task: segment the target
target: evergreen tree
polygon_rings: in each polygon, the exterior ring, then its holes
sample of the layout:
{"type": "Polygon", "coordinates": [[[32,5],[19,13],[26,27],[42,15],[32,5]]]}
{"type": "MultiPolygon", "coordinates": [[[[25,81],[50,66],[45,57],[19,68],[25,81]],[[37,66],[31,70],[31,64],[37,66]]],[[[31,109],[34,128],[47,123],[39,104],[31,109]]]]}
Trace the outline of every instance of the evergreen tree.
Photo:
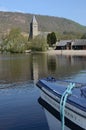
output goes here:
{"type": "Polygon", "coordinates": [[[50,45],[48,46],[53,46],[53,44],[55,44],[57,40],[56,36],[54,32],[50,33],[47,35],[47,43],[50,45]]]}

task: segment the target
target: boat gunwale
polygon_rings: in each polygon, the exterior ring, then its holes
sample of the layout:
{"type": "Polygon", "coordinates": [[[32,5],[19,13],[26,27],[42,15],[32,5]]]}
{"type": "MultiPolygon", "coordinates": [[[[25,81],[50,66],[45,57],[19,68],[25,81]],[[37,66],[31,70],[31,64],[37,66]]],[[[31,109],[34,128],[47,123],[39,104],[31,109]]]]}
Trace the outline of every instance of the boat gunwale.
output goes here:
{"type": "MultiPolygon", "coordinates": [[[[48,95],[47,93],[43,90],[44,87],[47,90],[56,96],[59,97],[61,99],[61,97],[62,95],[59,92],[58,93],[54,90],[50,88],[50,87],[43,83],[42,80],[39,80],[38,83],[36,85],[43,91],[48,95]]],[[[74,102],[69,99],[67,99],[67,103],[77,108],[80,110],[84,112],[86,112],[86,108],[82,106],[80,104],[74,102]]],[[[83,117],[86,117],[86,115],[82,115],[83,117]]],[[[57,101],[56,99],[52,97],[54,100],[57,101]]],[[[67,106],[66,107],[67,107],[67,106]]],[[[68,107],[69,108],[69,107],[68,107]]],[[[71,108],[70,108],[71,109],[71,108]]],[[[79,114],[79,113],[78,113],[79,114]]],[[[80,115],[81,115],[81,114],[80,115]]]]}

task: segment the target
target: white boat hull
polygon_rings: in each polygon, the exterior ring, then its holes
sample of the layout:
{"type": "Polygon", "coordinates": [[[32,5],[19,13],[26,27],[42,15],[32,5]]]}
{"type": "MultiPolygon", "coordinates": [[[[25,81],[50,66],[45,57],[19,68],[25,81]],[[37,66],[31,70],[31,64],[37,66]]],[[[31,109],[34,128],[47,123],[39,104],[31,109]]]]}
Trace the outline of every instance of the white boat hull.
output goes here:
{"type": "MultiPolygon", "coordinates": [[[[60,121],[56,118],[54,117],[56,116],[54,116],[48,111],[44,108],[44,110],[48,124],[49,128],[49,130],[61,130],[61,121],[60,121]]],[[[66,126],[65,125],[65,130],[72,130],[66,126]]]]}
{"type": "MultiPolygon", "coordinates": [[[[76,108],[73,108],[73,106],[71,106],[71,111],[70,109],[66,108],[65,109],[65,117],[69,119],[71,121],[80,126],[83,126],[83,129],[86,130],[85,127],[86,129],[86,122],[83,122],[86,120],[84,118],[73,111],[72,110],[76,108]]],[[[60,104],[54,100],[52,99],[55,98],[54,95],[53,95],[49,92],[47,90],[47,95],[45,92],[41,91],[40,90],[41,96],[41,98],[47,103],[51,106],[57,111],[60,113],[60,104]],[[54,98],[51,98],[52,97],[54,98]]],[[[51,116],[48,117],[48,115],[50,115],[48,111],[46,112],[45,112],[47,116],[48,121],[48,124],[52,125],[51,124],[50,122],[49,124],[50,121],[53,122],[51,119],[53,119],[54,117],[54,122],[59,122],[58,121],[61,123],[60,124],[62,123],[61,122],[62,121],[57,120],[51,113],[52,117],[53,118],[50,118],[51,116]]],[[[66,126],[65,127],[65,130],[68,130],[66,129],[70,130],[71,129],[66,126]]],[[[59,126],[61,130],[61,125],[60,125],[57,123],[57,127],[56,128],[58,128],[58,126],[59,126]]],[[[61,99],[57,98],[57,101],[61,99]]],[[[55,128],[53,129],[51,130],[55,130],[55,128]]],[[[51,127],[52,129],[53,126],[51,127]]],[[[54,126],[55,127],[55,124],[54,126]]]]}

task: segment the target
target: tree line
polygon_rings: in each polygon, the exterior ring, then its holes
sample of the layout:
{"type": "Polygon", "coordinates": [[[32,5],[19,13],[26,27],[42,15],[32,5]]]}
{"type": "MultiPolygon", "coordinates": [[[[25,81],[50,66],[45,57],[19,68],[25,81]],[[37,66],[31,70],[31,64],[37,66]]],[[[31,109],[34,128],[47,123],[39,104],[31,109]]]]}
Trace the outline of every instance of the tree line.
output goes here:
{"type": "MultiPolygon", "coordinates": [[[[46,38],[42,36],[38,36],[33,39],[29,39],[28,41],[28,37],[26,37],[22,34],[20,29],[18,28],[14,28],[12,29],[11,29],[9,33],[5,35],[2,36],[2,42],[0,44],[0,50],[1,52],[5,52],[6,50],[6,52],[17,53],[22,53],[26,51],[24,50],[40,51],[44,51],[48,50],[49,47],[53,47],[54,44],[61,39],[61,40],[64,39],[71,39],[73,38],[74,40],[73,34],[74,36],[76,35],[72,32],[68,33],[69,32],[64,32],[63,35],[57,34],[59,33],[52,32],[47,35],[46,38]]],[[[82,34],[80,33],[79,35],[79,32],[75,38],[82,39],[86,39],[86,33],[82,34]]]]}

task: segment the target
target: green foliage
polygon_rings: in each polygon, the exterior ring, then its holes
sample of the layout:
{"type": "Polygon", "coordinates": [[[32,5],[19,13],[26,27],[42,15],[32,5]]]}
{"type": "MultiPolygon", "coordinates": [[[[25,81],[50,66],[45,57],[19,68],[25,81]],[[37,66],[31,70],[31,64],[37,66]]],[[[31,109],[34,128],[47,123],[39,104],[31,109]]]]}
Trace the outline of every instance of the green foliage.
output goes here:
{"type": "Polygon", "coordinates": [[[40,36],[36,37],[33,39],[31,39],[33,40],[29,42],[29,49],[31,49],[33,51],[46,51],[48,48],[48,46],[45,38],[43,37],[38,37],[40,36]]]}
{"type": "Polygon", "coordinates": [[[82,35],[82,33],[78,32],[77,33],[72,31],[68,31],[70,32],[66,31],[64,32],[63,33],[63,39],[80,39],[82,35]]]}
{"type": "Polygon", "coordinates": [[[24,52],[26,48],[27,40],[21,33],[20,29],[18,28],[13,28],[9,33],[9,34],[4,37],[3,36],[3,41],[1,45],[1,51],[6,51],[14,53],[20,53],[24,52]]]}
{"type": "Polygon", "coordinates": [[[86,33],[84,33],[81,38],[82,39],[86,39],[86,33]]]}
{"type": "Polygon", "coordinates": [[[50,32],[47,36],[47,42],[49,45],[50,47],[51,43],[51,35],[50,32]]]}
{"type": "Polygon", "coordinates": [[[74,32],[70,31],[71,32],[65,31],[62,33],[56,33],[56,36],[58,40],[62,40],[73,39],[81,39],[82,33],[78,32],[74,32]]]}
{"type": "Polygon", "coordinates": [[[50,33],[47,35],[47,43],[50,45],[48,46],[53,46],[53,44],[55,44],[57,40],[56,36],[54,32],[50,33]]]}

